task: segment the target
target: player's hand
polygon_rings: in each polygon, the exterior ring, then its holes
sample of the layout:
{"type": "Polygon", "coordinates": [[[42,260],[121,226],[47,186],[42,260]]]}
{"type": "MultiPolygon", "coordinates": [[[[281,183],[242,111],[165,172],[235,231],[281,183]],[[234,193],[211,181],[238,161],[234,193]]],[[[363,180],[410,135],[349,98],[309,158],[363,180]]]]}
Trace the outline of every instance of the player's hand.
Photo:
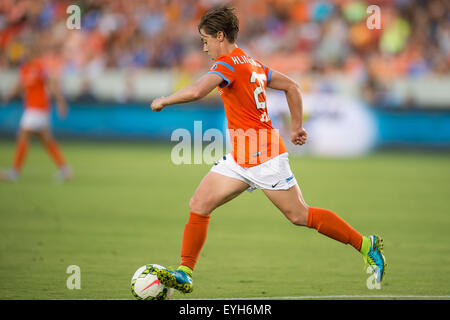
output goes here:
{"type": "Polygon", "coordinates": [[[151,106],[150,106],[152,110],[156,112],[160,112],[166,105],[164,103],[164,97],[160,97],[152,101],[152,102],[151,106]]]}
{"type": "Polygon", "coordinates": [[[291,142],[296,145],[302,145],[306,143],[307,139],[307,134],[306,130],[302,127],[291,130],[293,131],[292,132],[291,137],[291,142]]]}

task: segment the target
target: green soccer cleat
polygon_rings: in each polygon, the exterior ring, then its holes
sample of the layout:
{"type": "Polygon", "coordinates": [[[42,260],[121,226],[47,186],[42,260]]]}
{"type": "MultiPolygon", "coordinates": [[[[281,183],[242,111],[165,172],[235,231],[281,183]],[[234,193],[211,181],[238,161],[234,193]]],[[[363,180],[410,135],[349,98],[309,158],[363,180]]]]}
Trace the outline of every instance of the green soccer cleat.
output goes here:
{"type": "Polygon", "coordinates": [[[363,255],[364,263],[365,261],[366,266],[370,266],[374,272],[376,276],[376,280],[379,284],[384,279],[386,267],[386,260],[383,254],[383,250],[384,246],[383,239],[376,235],[372,235],[367,238],[370,240],[370,247],[367,253],[363,255]]]}
{"type": "Polygon", "coordinates": [[[178,270],[170,270],[163,268],[165,269],[157,269],[157,275],[158,279],[161,283],[167,287],[176,289],[183,293],[189,293],[193,291],[193,282],[191,276],[186,273],[182,270],[176,269],[178,270]]]}

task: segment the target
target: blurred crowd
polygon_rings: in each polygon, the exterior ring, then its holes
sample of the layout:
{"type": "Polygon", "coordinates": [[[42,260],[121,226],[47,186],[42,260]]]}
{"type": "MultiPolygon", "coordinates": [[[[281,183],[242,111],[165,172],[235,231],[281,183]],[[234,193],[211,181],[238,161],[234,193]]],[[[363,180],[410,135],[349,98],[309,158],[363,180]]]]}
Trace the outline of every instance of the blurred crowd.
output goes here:
{"type": "MultiPolygon", "coordinates": [[[[18,66],[26,55],[27,50],[35,52],[41,50],[49,64],[56,73],[80,73],[97,74],[108,68],[133,69],[173,69],[192,76],[205,71],[211,63],[203,52],[197,28],[201,16],[212,7],[228,3],[235,7],[240,21],[238,44],[252,56],[263,61],[272,68],[291,75],[343,73],[364,83],[363,95],[369,102],[386,100],[385,87],[392,79],[400,77],[413,77],[429,74],[448,74],[450,67],[450,2],[445,0],[374,0],[370,1],[342,0],[239,0],[232,1],[208,0],[94,0],[75,1],[37,0],[1,0],[0,5],[0,70],[18,66]],[[81,8],[81,30],[69,30],[65,24],[69,15],[66,8],[74,3],[81,8]],[[371,14],[366,11],[369,5],[377,5],[380,9],[380,28],[369,29],[366,23],[371,14]]],[[[323,90],[329,89],[325,84],[323,90]]]]}

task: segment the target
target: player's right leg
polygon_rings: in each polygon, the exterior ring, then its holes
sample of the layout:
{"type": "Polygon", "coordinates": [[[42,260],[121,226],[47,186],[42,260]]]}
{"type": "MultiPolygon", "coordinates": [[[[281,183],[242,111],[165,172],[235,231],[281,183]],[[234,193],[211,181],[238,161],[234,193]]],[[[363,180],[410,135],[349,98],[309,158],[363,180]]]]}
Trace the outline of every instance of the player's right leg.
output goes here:
{"type": "Polygon", "coordinates": [[[236,197],[249,187],[247,183],[241,180],[237,179],[214,172],[209,172],[200,183],[189,203],[190,211],[189,220],[185,226],[182,243],[180,267],[176,270],[162,269],[157,270],[157,275],[160,282],[166,286],[177,289],[185,294],[193,291],[192,273],[202,248],[206,240],[210,216],[213,210],[236,197]]]}
{"type": "Polygon", "coordinates": [[[32,134],[31,130],[20,128],[17,135],[14,155],[12,168],[8,170],[0,172],[0,180],[4,181],[13,182],[17,180],[22,169],[28,152],[29,146],[29,142],[32,134]]]}

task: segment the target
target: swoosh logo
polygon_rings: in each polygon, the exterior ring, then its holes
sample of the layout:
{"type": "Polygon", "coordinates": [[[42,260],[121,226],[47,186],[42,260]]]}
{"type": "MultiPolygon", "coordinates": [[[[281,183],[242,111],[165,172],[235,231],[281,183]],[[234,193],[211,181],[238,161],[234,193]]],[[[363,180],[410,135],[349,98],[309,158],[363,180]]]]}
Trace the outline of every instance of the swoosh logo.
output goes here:
{"type": "Polygon", "coordinates": [[[161,285],[160,284],[160,283],[158,279],[154,280],[153,282],[143,289],[140,291],[142,292],[144,291],[155,284],[161,285]]]}
{"type": "Polygon", "coordinates": [[[279,183],[278,181],[277,183],[272,185],[272,188],[275,188],[279,183]]]}

